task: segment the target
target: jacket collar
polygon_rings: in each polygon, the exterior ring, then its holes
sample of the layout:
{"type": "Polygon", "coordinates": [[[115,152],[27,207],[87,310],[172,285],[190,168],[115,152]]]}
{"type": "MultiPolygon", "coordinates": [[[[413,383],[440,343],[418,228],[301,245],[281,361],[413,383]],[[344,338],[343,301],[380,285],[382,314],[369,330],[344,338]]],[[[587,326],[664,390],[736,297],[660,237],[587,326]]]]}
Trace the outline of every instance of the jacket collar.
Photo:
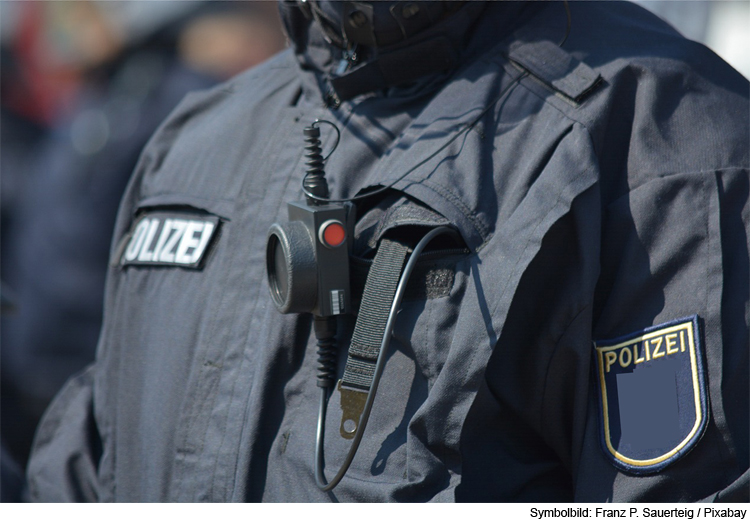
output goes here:
{"type": "Polygon", "coordinates": [[[377,55],[345,69],[341,67],[347,59],[343,51],[328,42],[319,28],[295,1],[285,0],[280,3],[281,16],[302,70],[316,73],[322,79],[327,91],[340,100],[348,100],[356,96],[385,89],[417,83],[428,78],[447,73],[456,68],[464,58],[477,23],[486,4],[482,2],[468,2],[447,18],[402,44],[380,50],[377,55]]]}

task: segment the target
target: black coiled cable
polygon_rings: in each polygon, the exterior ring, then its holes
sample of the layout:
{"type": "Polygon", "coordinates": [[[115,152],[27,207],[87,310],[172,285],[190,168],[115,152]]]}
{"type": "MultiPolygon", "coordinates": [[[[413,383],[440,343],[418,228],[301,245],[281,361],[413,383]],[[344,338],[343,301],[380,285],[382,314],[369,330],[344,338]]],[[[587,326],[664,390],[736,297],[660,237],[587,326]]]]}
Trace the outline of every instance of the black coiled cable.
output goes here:
{"type": "Polygon", "coordinates": [[[321,198],[327,198],[329,194],[327,182],[325,178],[324,167],[324,161],[320,139],[320,129],[314,124],[304,129],[305,157],[307,169],[303,182],[303,189],[321,198]]]}
{"type": "Polygon", "coordinates": [[[303,182],[303,190],[308,197],[308,202],[315,204],[323,203],[328,201],[329,192],[324,170],[324,163],[336,149],[340,140],[340,131],[336,125],[326,120],[315,120],[311,125],[303,130],[304,137],[305,163],[307,167],[306,173],[303,182]],[[329,154],[325,157],[322,156],[322,148],[320,138],[320,130],[317,125],[319,123],[326,123],[333,127],[337,135],[336,143],[329,154]]]}
{"type": "Polygon", "coordinates": [[[317,341],[318,366],[317,381],[317,386],[328,390],[332,389],[336,381],[337,373],[337,351],[335,335],[336,333],[336,321],[335,317],[327,317],[325,318],[316,316],[314,323],[315,333],[317,341]]]}

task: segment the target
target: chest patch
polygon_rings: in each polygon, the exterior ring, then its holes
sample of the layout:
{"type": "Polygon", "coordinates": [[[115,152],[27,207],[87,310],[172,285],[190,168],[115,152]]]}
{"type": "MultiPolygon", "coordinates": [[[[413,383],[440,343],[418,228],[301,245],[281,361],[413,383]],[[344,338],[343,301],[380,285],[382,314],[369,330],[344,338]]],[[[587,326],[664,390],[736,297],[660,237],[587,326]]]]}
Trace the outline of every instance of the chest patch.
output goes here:
{"type": "Polygon", "coordinates": [[[150,212],[137,219],[134,223],[134,227],[126,238],[120,261],[121,265],[162,266],[173,266],[197,269],[201,268],[211,243],[217,233],[219,218],[215,216],[167,212],[150,212]]]}
{"type": "Polygon", "coordinates": [[[650,328],[615,339],[595,342],[601,443],[605,456],[619,469],[632,474],[643,475],[658,472],[690,451],[703,434],[708,421],[708,404],[697,315],[650,328]]]}

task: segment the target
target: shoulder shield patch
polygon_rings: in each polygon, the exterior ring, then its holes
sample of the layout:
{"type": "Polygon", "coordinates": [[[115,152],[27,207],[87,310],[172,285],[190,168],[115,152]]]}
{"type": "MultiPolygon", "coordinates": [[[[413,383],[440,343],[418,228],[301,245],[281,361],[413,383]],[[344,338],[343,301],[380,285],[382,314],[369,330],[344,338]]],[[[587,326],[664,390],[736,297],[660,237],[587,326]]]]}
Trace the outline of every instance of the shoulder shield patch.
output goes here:
{"type": "Polygon", "coordinates": [[[218,231],[220,220],[217,216],[188,213],[150,211],[136,219],[131,230],[121,245],[121,256],[119,261],[122,266],[134,265],[143,266],[167,266],[200,269],[211,243],[218,231]]]}
{"type": "Polygon", "coordinates": [[[690,451],[702,436],[707,424],[709,411],[697,314],[614,339],[594,342],[597,372],[600,438],[604,454],[619,470],[637,475],[644,475],[658,472],[690,451]]]}

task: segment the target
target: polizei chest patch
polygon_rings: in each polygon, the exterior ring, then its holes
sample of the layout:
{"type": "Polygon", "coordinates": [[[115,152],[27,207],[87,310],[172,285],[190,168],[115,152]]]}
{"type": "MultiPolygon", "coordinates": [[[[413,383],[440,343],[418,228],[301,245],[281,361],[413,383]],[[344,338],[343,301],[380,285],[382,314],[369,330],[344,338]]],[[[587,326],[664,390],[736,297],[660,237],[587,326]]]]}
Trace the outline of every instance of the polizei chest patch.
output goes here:
{"type": "Polygon", "coordinates": [[[167,212],[150,212],[143,215],[136,220],[133,228],[123,242],[124,248],[121,255],[120,264],[124,266],[130,265],[151,266],[167,266],[200,269],[203,265],[205,255],[217,233],[220,220],[217,216],[167,212]]]}
{"type": "Polygon", "coordinates": [[[690,451],[703,434],[708,420],[708,404],[697,315],[677,320],[616,339],[594,342],[597,361],[598,400],[600,413],[600,436],[604,454],[619,469],[632,474],[643,475],[658,472],[690,451]]]}

